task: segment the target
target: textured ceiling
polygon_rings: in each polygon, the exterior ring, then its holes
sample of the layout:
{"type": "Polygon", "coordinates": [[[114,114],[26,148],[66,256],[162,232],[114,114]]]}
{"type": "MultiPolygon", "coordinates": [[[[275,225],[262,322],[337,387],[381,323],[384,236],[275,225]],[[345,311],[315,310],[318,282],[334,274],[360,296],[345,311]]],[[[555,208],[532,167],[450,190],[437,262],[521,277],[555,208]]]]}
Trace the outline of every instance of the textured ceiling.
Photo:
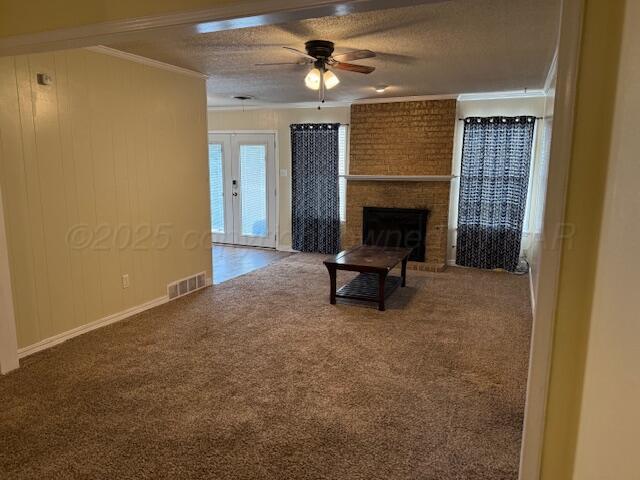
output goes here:
{"type": "Polygon", "coordinates": [[[303,78],[310,67],[297,65],[275,66],[254,66],[261,62],[290,62],[298,59],[280,46],[289,46],[304,50],[304,41],[312,39],[324,39],[336,42],[336,54],[355,49],[369,49],[378,53],[376,58],[353,62],[377,67],[376,71],[367,75],[336,70],[342,83],[327,93],[327,100],[346,101],[365,98],[500,91],[542,88],[551,61],[556,42],[560,0],[450,0],[437,3],[360,13],[339,17],[326,17],[290,23],[199,34],[194,27],[145,33],[134,40],[111,43],[110,47],[208,74],[208,101],[210,106],[239,105],[233,95],[250,95],[256,98],[246,104],[310,102],[318,98],[316,93],[304,87],[303,78]],[[380,84],[390,85],[384,94],[375,94],[373,87],[380,84]]]}

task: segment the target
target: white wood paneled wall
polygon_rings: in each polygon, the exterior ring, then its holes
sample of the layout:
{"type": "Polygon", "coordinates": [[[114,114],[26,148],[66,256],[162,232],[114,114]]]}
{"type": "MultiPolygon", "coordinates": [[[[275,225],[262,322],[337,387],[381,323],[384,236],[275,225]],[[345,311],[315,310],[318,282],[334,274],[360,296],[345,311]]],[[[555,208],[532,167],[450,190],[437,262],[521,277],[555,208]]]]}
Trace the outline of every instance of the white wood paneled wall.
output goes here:
{"type": "Polygon", "coordinates": [[[0,169],[19,348],[26,346],[165,295],[168,282],[205,270],[211,276],[211,250],[204,242],[195,248],[193,238],[210,233],[205,80],[85,50],[71,50],[25,56],[0,58],[0,169]],[[53,79],[52,85],[38,85],[36,73],[48,73],[53,79]],[[121,275],[129,274],[131,287],[123,289],[121,275]],[[84,232],[94,237],[90,245],[83,248],[84,232]]]}

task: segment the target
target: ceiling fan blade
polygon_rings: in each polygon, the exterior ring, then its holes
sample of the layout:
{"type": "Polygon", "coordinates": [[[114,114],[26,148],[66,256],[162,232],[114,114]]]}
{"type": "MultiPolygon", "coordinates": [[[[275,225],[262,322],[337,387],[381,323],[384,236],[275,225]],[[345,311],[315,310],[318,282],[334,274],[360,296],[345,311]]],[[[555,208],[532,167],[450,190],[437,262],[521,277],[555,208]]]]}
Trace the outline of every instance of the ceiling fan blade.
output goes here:
{"type": "Polygon", "coordinates": [[[337,61],[349,61],[358,60],[362,59],[375,57],[376,53],[372,51],[368,50],[356,50],[332,56],[337,61]]]}
{"type": "Polygon", "coordinates": [[[332,65],[333,68],[337,68],[343,70],[360,73],[368,74],[374,71],[375,67],[360,65],[353,64],[349,63],[337,62],[332,65]]]}
{"type": "Polygon", "coordinates": [[[316,61],[316,58],[306,53],[291,47],[282,46],[284,47],[281,47],[293,53],[301,56],[311,60],[316,61]]]}

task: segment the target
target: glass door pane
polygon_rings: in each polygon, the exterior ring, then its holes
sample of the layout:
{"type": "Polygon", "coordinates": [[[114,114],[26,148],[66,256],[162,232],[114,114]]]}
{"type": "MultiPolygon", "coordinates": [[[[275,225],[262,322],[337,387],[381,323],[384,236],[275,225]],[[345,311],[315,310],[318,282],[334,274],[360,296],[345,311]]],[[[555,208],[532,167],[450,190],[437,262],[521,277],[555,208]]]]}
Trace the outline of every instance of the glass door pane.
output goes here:
{"type": "Polygon", "coordinates": [[[209,168],[210,201],[212,242],[233,243],[234,239],[234,219],[232,193],[233,186],[232,181],[232,161],[231,134],[209,134],[208,156],[209,168]]]}
{"type": "Polygon", "coordinates": [[[241,236],[264,237],[268,236],[267,195],[267,157],[265,145],[253,145],[241,144],[239,151],[240,173],[241,232],[241,236]]]}
{"type": "Polygon", "coordinates": [[[211,216],[212,232],[221,234],[225,233],[225,215],[223,162],[222,151],[222,144],[215,144],[209,143],[209,162],[210,182],[211,204],[211,216]]]}

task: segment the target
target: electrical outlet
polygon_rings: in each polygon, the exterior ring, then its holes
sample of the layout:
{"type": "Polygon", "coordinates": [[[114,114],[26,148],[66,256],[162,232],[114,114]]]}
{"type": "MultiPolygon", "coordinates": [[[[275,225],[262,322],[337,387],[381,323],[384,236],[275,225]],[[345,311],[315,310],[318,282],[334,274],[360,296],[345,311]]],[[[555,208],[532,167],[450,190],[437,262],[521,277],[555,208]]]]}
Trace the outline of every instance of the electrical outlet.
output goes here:
{"type": "Polygon", "coordinates": [[[122,274],[122,288],[124,289],[129,288],[130,285],[129,276],[128,274],[124,274],[123,276],[122,274]]]}

